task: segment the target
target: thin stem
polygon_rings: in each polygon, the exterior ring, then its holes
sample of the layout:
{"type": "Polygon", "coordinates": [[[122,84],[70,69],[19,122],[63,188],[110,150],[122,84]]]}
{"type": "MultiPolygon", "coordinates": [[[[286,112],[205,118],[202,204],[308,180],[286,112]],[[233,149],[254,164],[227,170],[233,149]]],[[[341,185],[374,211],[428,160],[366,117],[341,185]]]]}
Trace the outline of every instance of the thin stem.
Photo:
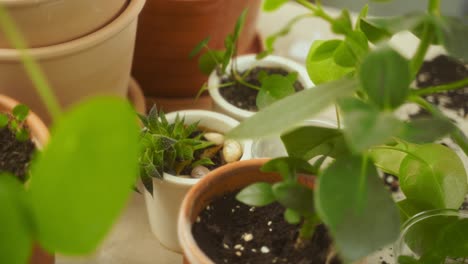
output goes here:
{"type": "Polygon", "coordinates": [[[468,78],[467,78],[451,83],[447,84],[430,87],[422,89],[416,90],[411,91],[411,95],[419,96],[424,95],[432,94],[442,92],[453,90],[455,90],[466,87],[468,86],[468,78]]]}
{"type": "MultiPolygon", "coordinates": [[[[422,98],[418,96],[411,96],[408,100],[417,104],[429,112],[433,115],[447,120],[451,120],[447,117],[436,107],[422,98]]],[[[451,138],[456,142],[466,155],[468,155],[468,140],[464,134],[458,126],[455,126],[455,130],[454,131],[450,133],[451,138]]]]}
{"type": "Polygon", "coordinates": [[[239,83],[248,87],[259,91],[261,88],[255,85],[249,83],[243,80],[241,76],[239,76],[237,72],[232,72],[233,76],[238,83],[239,81],[239,83]]]}
{"type": "Polygon", "coordinates": [[[336,103],[335,106],[335,110],[337,122],[337,128],[340,129],[341,129],[341,120],[339,112],[339,109],[336,103]]]}
{"type": "Polygon", "coordinates": [[[54,94],[46,77],[39,65],[36,61],[28,52],[26,41],[20,33],[13,20],[4,7],[0,4],[0,25],[4,32],[7,39],[19,52],[25,69],[27,74],[33,83],[48,111],[55,120],[59,118],[61,114],[61,109],[57,99],[54,94]]]}
{"type": "Polygon", "coordinates": [[[432,15],[440,16],[440,0],[430,0],[428,9],[429,13],[434,14],[432,15]]]}
{"type": "Polygon", "coordinates": [[[314,12],[316,12],[318,9],[315,5],[311,3],[307,0],[296,0],[296,2],[300,4],[310,10],[314,12]]]}
{"type": "Polygon", "coordinates": [[[418,73],[421,66],[422,65],[427,52],[434,35],[433,30],[432,32],[431,27],[428,23],[424,25],[423,33],[422,37],[421,37],[419,45],[416,52],[411,61],[411,76],[414,78],[417,74],[418,73]]]}

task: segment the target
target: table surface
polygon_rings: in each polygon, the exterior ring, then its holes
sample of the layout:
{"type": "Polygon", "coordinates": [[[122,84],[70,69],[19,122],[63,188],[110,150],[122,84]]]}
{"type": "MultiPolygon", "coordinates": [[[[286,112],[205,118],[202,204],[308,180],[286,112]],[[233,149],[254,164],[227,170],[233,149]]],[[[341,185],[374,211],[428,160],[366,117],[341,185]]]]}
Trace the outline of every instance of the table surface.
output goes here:
{"type": "MultiPolygon", "coordinates": [[[[181,255],[174,253],[163,248],[151,232],[148,221],[143,197],[135,192],[126,209],[114,227],[112,231],[94,255],[85,257],[75,258],[57,256],[56,264],[153,264],[169,264],[182,263],[181,255]]],[[[278,40],[276,47],[276,54],[292,58],[303,64],[308,48],[315,39],[327,39],[337,37],[329,31],[329,25],[318,19],[312,18],[300,22],[287,36],[278,40]]],[[[267,36],[278,30],[278,26],[282,25],[291,18],[299,14],[305,13],[304,9],[292,3],[288,4],[277,12],[266,14],[262,13],[259,20],[258,28],[261,36],[267,36]]],[[[210,109],[211,103],[209,98],[203,98],[195,104],[192,99],[180,100],[170,100],[158,99],[158,105],[165,105],[165,111],[171,111],[188,108],[210,109]]],[[[418,40],[406,32],[393,38],[393,43],[403,43],[397,47],[403,54],[408,56],[414,52],[418,40]]],[[[368,259],[368,263],[372,264],[379,263],[384,260],[392,264],[390,248],[383,251],[368,259]]],[[[324,112],[318,117],[334,121],[335,115],[332,108],[324,112]]],[[[430,52],[431,56],[440,52],[439,48],[431,48],[430,52]]],[[[333,13],[337,11],[329,10],[333,13]]]]}

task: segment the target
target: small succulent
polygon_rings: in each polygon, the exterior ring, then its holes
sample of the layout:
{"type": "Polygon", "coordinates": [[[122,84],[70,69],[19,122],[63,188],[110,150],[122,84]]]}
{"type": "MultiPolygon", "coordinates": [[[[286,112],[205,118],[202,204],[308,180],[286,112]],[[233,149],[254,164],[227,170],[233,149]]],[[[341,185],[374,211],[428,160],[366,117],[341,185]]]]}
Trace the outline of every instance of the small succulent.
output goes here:
{"type": "Polygon", "coordinates": [[[26,105],[20,104],[15,106],[11,114],[0,113],[0,129],[7,128],[14,133],[18,141],[23,142],[29,139],[29,133],[27,128],[25,124],[25,121],[29,113],[29,109],[26,105]]]}
{"type": "Polygon", "coordinates": [[[188,125],[185,124],[185,118],[177,116],[173,123],[169,123],[163,111],[158,111],[154,105],[147,116],[139,115],[144,127],[141,133],[141,140],[142,148],[139,160],[140,164],[140,177],[147,191],[153,193],[152,179],[154,178],[162,180],[164,171],[178,175],[188,168],[191,169],[200,165],[214,165],[213,161],[208,157],[204,155],[196,155],[196,152],[204,150],[215,144],[203,139],[204,134],[199,128],[199,121],[188,125]]]}

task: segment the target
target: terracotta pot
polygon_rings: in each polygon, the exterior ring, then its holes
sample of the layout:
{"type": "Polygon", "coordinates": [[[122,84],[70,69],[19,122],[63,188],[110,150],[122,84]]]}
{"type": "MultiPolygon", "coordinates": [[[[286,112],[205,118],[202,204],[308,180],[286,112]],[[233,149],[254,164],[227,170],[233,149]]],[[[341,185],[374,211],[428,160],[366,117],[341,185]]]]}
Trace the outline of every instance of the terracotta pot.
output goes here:
{"type": "MultiPolygon", "coordinates": [[[[4,6],[8,12],[17,24],[24,36],[30,48],[54,45],[72,40],[81,37],[97,30],[111,21],[123,10],[129,0],[81,0],[77,1],[51,0],[0,0],[0,5],[4,6]]],[[[0,48],[12,48],[2,33],[0,35],[0,48]]]]}
{"type": "MultiPolygon", "coordinates": [[[[177,252],[182,253],[182,249],[177,238],[177,219],[180,206],[185,195],[193,185],[194,186],[200,179],[189,178],[185,178],[164,173],[164,180],[153,180],[153,196],[145,190],[145,198],[151,229],[162,245],[170,250],[177,252]]],[[[226,132],[238,125],[239,122],[227,116],[214,112],[202,110],[185,110],[171,113],[166,116],[169,122],[173,122],[178,114],[182,117],[185,117],[185,123],[190,124],[199,121],[201,126],[221,132],[226,132]]],[[[242,160],[250,158],[251,149],[251,141],[243,141],[241,143],[243,150],[242,160]]]]}
{"type": "Polygon", "coordinates": [[[140,86],[139,85],[136,81],[135,79],[131,78],[128,92],[127,97],[134,107],[134,108],[137,113],[146,114],[146,104],[144,96],[140,86]]]}
{"type": "MultiPolygon", "coordinates": [[[[145,0],[131,0],[126,9],[114,20],[98,31],[78,39],[68,42],[52,46],[27,50],[39,63],[48,79],[55,94],[58,98],[61,105],[65,107],[90,96],[103,94],[125,97],[127,93],[130,77],[130,70],[132,62],[138,15],[145,4],[145,0]]],[[[25,72],[17,50],[9,49],[0,49],[0,93],[8,95],[15,98],[29,106],[48,124],[51,120],[33,85],[25,72]]]]}
{"type": "MultiPolygon", "coordinates": [[[[32,139],[38,148],[41,148],[45,146],[49,139],[49,132],[47,128],[40,118],[34,113],[30,112],[27,118],[26,122],[30,130],[32,139]]],[[[54,256],[49,254],[43,250],[37,245],[34,245],[30,262],[32,264],[54,264],[54,256]]],[[[16,105],[19,104],[17,101],[11,98],[4,95],[0,94],[0,112],[11,112],[16,105]]]]}
{"type": "MultiPolygon", "coordinates": [[[[243,56],[239,56],[234,60],[238,68],[241,72],[257,66],[262,67],[276,67],[281,68],[290,72],[298,72],[298,81],[302,84],[305,89],[311,88],[313,84],[309,77],[305,68],[295,61],[279,56],[271,55],[261,60],[257,60],[254,55],[247,55],[243,56]]],[[[213,110],[223,113],[240,121],[247,119],[257,112],[248,111],[237,107],[231,104],[223,98],[218,89],[221,81],[216,72],[212,72],[209,78],[208,83],[209,93],[213,100],[213,110]]]]}
{"type": "Polygon", "coordinates": [[[246,7],[249,11],[248,16],[239,43],[239,51],[242,55],[253,45],[256,33],[256,23],[261,0],[192,0],[188,1],[180,0],[169,1],[165,0],[154,0],[149,2],[143,10],[139,23],[135,57],[133,68],[133,74],[141,84],[147,96],[172,97],[190,97],[195,95],[207,77],[200,72],[197,65],[197,59],[191,59],[187,56],[201,40],[211,35],[209,46],[215,49],[223,48],[224,38],[232,32],[237,18],[246,7]]]}

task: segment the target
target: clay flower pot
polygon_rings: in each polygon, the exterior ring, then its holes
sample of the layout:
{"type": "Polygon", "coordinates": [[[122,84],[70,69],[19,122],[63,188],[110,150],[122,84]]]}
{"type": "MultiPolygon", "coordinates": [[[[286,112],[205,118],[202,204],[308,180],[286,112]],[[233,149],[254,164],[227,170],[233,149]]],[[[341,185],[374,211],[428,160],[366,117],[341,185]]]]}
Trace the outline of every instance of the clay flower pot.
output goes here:
{"type": "MultiPolygon", "coordinates": [[[[129,0],[84,0],[74,1],[52,0],[0,0],[0,5],[4,6],[17,24],[25,37],[29,47],[33,48],[53,45],[65,42],[81,37],[97,30],[113,20],[124,8],[129,0]]],[[[12,48],[2,33],[0,36],[0,48],[12,48]]]]}
{"type": "MultiPolygon", "coordinates": [[[[233,63],[237,63],[238,69],[241,73],[242,72],[253,67],[260,67],[281,68],[290,72],[298,72],[298,80],[305,89],[311,88],[313,84],[310,79],[305,68],[301,65],[294,61],[280,56],[271,55],[261,60],[256,60],[255,55],[238,56],[233,63]]],[[[244,110],[233,105],[224,99],[220,93],[218,88],[221,82],[221,80],[215,71],[211,73],[211,74],[208,80],[209,93],[213,101],[213,110],[223,113],[240,121],[244,120],[255,114],[255,112],[244,110]]],[[[227,72],[229,72],[228,68],[227,72]]]]}
{"type": "MultiPolygon", "coordinates": [[[[114,95],[122,97],[126,96],[130,79],[130,70],[132,62],[138,15],[145,4],[145,0],[131,0],[127,7],[117,18],[97,31],[83,37],[57,45],[31,49],[27,50],[39,63],[48,79],[51,86],[61,105],[65,107],[90,96],[97,95],[114,95]]],[[[13,49],[0,49],[0,92],[17,99],[30,107],[48,124],[51,120],[33,85],[24,70],[18,51],[13,49]]],[[[67,2],[77,2],[75,1],[63,1],[67,2]]]]}
{"type": "Polygon", "coordinates": [[[198,68],[197,58],[191,59],[187,56],[199,42],[209,36],[211,37],[209,46],[214,49],[223,48],[224,40],[228,34],[232,32],[236,21],[244,9],[248,8],[248,15],[239,42],[239,51],[241,55],[247,52],[260,52],[255,50],[256,26],[261,0],[174,0],[170,1],[164,0],[154,0],[147,3],[140,17],[133,70],[133,74],[142,86],[147,96],[162,97],[194,97],[206,78],[198,68]]]}
{"type": "MultiPolygon", "coordinates": [[[[38,148],[44,147],[47,143],[49,139],[49,132],[47,128],[40,118],[34,113],[30,112],[27,118],[26,123],[30,130],[32,139],[38,148]]],[[[43,250],[37,245],[34,245],[30,262],[32,264],[54,264],[54,256],[49,254],[43,250]]],[[[19,104],[17,101],[11,98],[4,95],[0,94],[0,112],[11,112],[15,106],[19,104]]]]}
{"type": "MultiPolygon", "coordinates": [[[[162,245],[170,250],[181,253],[182,251],[177,236],[177,219],[180,206],[185,195],[193,185],[200,181],[199,179],[175,176],[164,172],[164,180],[153,180],[153,197],[149,192],[145,191],[145,198],[151,229],[162,245]]],[[[189,124],[200,121],[199,125],[222,133],[226,132],[238,125],[239,122],[227,116],[214,112],[202,110],[186,110],[171,113],[166,115],[168,121],[173,123],[178,113],[180,117],[185,117],[185,122],[189,124]]],[[[243,149],[243,153],[241,160],[249,159],[251,151],[251,141],[244,141],[240,142],[243,149]]]]}

